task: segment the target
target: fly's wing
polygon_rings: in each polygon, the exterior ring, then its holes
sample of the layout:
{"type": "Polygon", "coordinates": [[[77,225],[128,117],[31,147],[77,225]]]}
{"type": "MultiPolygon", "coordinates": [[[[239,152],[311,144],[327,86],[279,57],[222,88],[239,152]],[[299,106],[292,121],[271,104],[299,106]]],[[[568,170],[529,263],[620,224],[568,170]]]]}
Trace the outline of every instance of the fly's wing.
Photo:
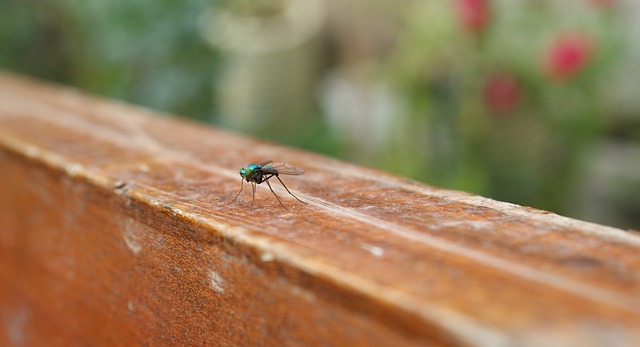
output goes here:
{"type": "Polygon", "coordinates": [[[271,160],[268,160],[261,162],[256,165],[263,166],[267,166],[272,163],[274,162],[271,160]]]}
{"type": "Polygon", "coordinates": [[[303,169],[289,164],[283,163],[269,163],[262,167],[263,172],[268,173],[274,174],[291,175],[301,175],[305,173],[303,169]]]}

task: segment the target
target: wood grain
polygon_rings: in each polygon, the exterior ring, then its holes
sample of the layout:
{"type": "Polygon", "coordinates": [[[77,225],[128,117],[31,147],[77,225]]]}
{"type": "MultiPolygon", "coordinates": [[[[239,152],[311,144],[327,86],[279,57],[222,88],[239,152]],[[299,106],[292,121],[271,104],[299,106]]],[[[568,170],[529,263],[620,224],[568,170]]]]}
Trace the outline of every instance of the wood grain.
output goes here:
{"type": "Polygon", "coordinates": [[[324,346],[640,346],[640,237],[634,234],[466,193],[441,189],[301,151],[161,115],[151,110],[89,96],[75,90],[2,73],[0,83],[0,346],[105,345],[324,346]],[[258,187],[253,213],[249,211],[251,191],[246,189],[234,204],[229,204],[240,187],[239,168],[249,163],[269,159],[287,162],[306,169],[306,175],[283,177],[290,190],[307,204],[296,202],[277,182],[272,186],[289,210],[282,209],[264,184],[258,187]]]}

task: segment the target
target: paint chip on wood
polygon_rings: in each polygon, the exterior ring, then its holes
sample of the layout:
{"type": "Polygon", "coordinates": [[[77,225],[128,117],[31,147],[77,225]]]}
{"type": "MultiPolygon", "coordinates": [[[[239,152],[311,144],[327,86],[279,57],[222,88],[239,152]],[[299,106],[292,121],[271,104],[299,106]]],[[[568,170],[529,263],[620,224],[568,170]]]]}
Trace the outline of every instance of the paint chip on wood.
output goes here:
{"type": "Polygon", "coordinates": [[[224,294],[225,291],[226,281],[221,275],[216,272],[212,270],[211,270],[209,274],[209,278],[212,289],[217,293],[222,294],[224,294]]]}
{"type": "Polygon", "coordinates": [[[368,244],[364,244],[360,246],[362,249],[367,251],[373,255],[377,257],[384,255],[384,249],[380,247],[368,244]]]}
{"type": "Polygon", "coordinates": [[[274,254],[267,252],[266,252],[262,254],[260,258],[262,262],[270,262],[274,260],[275,258],[274,254]]]}

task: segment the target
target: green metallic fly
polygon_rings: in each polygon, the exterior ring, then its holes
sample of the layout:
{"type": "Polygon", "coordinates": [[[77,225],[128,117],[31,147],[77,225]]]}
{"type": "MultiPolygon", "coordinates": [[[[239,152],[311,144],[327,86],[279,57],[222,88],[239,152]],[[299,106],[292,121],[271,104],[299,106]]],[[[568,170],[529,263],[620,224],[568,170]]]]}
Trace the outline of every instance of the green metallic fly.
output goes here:
{"type": "Polygon", "coordinates": [[[289,190],[279,177],[279,175],[301,175],[305,172],[303,169],[284,163],[274,163],[270,160],[259,163],[252,163],[247,166],[240,169],[239,173],[241,177],[241,189],[231,202],[232,204],[238,197],[243,189],[243,182],[246,181],[251,183],[253,192],[251,206],[251,211],[252,211],[255,198],[256,185],[266,182],[269,188],[280,204],[283,208],[287,209],[273,190],[268,180],[273,177],[276,177],[281,183],[290,195],[302,203],[307,203],[294,196],[289,190]]]}

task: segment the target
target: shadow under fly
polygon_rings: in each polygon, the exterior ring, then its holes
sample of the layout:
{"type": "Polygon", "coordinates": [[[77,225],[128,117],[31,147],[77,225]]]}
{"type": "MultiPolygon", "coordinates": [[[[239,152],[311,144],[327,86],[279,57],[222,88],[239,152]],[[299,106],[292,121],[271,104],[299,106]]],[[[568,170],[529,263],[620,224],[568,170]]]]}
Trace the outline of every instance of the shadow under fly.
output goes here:
{"type": "Polygon", "coordinates": [[[269,178],[276,177],[289,194],[302,203],[306,203],[298,198],[290,191],[279,177],[279,175],[300,175],[304,174],[304,170],[295,166],[284,163],[274,163],[270,160],[259,163],[252,163],[247,166],[240,169],[239,173],[241,177],[241,189],[230,203],[233,203],[239,196],[243,189],[243,182],[246,181],[252,184],[252,199],[250,211],[252,211],[255,198],[256,185],[265,182],[282,207],[288,210],[277,195],[276,195],[269,182],[269,178]]]}

